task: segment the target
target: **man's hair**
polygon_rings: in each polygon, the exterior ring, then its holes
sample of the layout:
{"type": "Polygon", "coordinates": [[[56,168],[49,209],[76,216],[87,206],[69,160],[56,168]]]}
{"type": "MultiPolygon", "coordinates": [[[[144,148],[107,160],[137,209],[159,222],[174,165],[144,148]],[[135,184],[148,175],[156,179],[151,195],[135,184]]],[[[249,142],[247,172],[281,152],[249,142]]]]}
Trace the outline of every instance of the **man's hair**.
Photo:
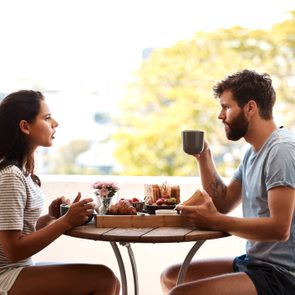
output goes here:
{"type": "Polygon", "coordinates": [[[238,104],[241,108],[247,104],[250,100],[254,100],[258,106],[260,115],[262,119],[268,120],[273,118],[272,111],[276,98],[276,94],[274,89],[272,85],[272,81],[270,77],[267,73],[262,74],[258,74],[257,72],[245,69],[244,71],[238,72],[227,77],[223,80],[217,83],[213,88],[215,98],[220,97],[224,91],[229,91],[233,94],[233,98],[238,104]]]}

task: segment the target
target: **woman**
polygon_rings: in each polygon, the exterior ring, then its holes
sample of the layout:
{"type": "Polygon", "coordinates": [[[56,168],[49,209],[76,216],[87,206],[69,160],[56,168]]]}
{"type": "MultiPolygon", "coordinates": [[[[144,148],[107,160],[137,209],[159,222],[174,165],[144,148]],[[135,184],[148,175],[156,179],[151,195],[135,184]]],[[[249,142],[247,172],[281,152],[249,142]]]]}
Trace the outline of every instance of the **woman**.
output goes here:
{"type": "Polygon", "coordinates": [[[105,266],[101,265],[72,264],[36,265],[31,261],[31,256],[42,250],[66,231],[73,227],[83,224],[88,218],[89,212],[93,209],[92,198],[80,200],[81,194],[76,197],[67,214],[59,218],[59,206],[66,201],[64,197],[56,198],[48,208],[48,214],[40,217],[44,196],[40,188],[41,184],[39,179],[34,173],[34,153],[39,146],[47,147],[51,146],[58,123],[51,116],[50,111],[42,94],[36,91],[23,90],[10,94],[0,102],[0,295],[48,295],[69,294],[73,295],[92,294],[119,294],[119,282],[113,272],[105,266]]]}

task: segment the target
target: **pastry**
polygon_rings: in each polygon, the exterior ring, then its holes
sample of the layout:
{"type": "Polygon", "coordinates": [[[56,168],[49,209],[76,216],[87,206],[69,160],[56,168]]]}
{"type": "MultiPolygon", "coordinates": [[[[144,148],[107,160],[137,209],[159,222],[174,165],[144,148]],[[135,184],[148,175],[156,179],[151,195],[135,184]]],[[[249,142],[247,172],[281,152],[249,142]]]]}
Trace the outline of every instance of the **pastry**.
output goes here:
{"type": "Polygon", "coordinates": [[[136,210],[129,201],[125,199],[122,199],[117,202],[117,203],[110,206],[107,212],[108,215],[135,215],[137,214],[136,210]]]}

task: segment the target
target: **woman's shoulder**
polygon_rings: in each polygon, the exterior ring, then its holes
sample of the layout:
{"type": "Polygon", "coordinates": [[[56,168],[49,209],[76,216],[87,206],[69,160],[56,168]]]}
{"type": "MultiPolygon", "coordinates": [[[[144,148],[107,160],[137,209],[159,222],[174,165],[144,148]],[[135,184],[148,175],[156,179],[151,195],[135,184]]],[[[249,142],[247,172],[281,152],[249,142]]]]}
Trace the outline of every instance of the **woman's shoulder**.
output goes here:
{"type": "Polygon", "coordinates": [[[24,176],[23,172],[22,171],[18,166],[14,165],[8,165],[0,170],[0,174],[1,176],[6,175],[13,175],[23,178],[24,176]]]}

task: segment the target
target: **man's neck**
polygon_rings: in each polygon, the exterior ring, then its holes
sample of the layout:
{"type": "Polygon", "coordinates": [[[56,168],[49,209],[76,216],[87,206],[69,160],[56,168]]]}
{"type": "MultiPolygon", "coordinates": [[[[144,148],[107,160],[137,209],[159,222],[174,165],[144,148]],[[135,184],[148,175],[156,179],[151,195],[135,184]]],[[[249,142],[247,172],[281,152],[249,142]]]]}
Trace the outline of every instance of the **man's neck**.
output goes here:
{"type": "Polygon", "coordinates": [[[258,152],[265,142],[269,137],[277,128],[276,123],[272,120],[259,120],[259,122],[256,122],[249,126],[249,129],[245,137],[245,140],[252,145],[255,151],[258,152]]]}

